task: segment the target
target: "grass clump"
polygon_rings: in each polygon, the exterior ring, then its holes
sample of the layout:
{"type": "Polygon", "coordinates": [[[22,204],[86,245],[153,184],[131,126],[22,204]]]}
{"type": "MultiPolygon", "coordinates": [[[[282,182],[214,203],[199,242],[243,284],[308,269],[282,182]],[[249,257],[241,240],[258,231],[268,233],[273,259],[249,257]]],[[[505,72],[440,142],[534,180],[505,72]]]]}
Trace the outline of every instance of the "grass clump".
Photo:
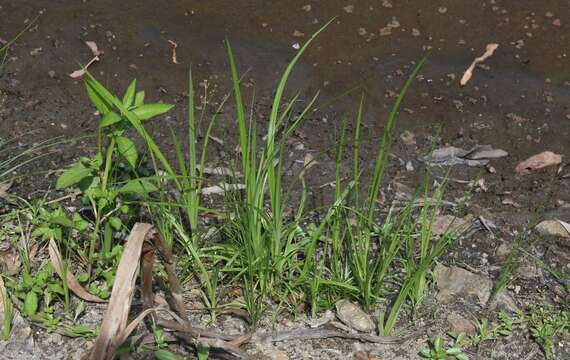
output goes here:
{"type": "MultiPolygon", "coordinates": [[[[137,89],[135,80],[129,85],[121,98],[117,97],[87,72],[85,80],[87,94],[100,114],[95,155],[81,159],[58,178],[56,185],[58,189],[75,188],[81,192],[86,213],[69,216],[59,208],[52,209],[44,215],[44,224],[36,228],[36,235],[48,240],[56,239],[68,264],[79,258],[82,266],[68,269],[82,271],[81,280],[92,292],[105,295],[97,284],[112,285],[117,256],[122,252],[121,242],[130,226],[140,218],[150,218],[181,259],[187,279],[198,286],[203,301],[214,322],[223,307],[243,307],[254,322],[260,319],[269,304],[293,308],[308,305],[313,315],[342,298],[356,299],[370,312],[380,302],[387,304],[379,319],[379,333],[390,336],[405,305],[420,306],[428,286],[428,274],[435,261],[457,237],[450,232],[434,239],[431,230],[440,208],[445,186],[438,186],[432,192],[428,176],[422,188],[403,210],[389,209],[387,217],[378,213],[381,188],[393,139],[398,111],[406,93],[426,60],[419,62],[405,83],[391,111],[370,174],[360,163],[361,128],[365,102],[362,98],[356,117],[352,151],[351,177],[342,180],[342,160],[349,151],[345,124],[339,132],[336,147],[336,162],[334,198],[329,206],[309,212],[304,209],[307,195],[303,170],[291,181],[301,187],[298,205],[291,216],[286,209],[291,205],[290,189],[285,186],[283,166],[286,141],[301,124],[316,102],[318,93],[297,109],[300,93],[284,101],[287,82],[297,62],[318,34],[326,28],[327,24],[314,34],[292,59],[279,80],[266,122],[267,132],[262,139],[252,111],[248,115],[242,94],[238,69],[229,41],[226,46],[232,86],[231,93],[224,97],[208,119],[205,103],[200,117],[196,118],[192,72],[188,78],[188,133],[186,146],[173,134],[173,162],[145,129],[145,122],[170,111],[173,105],[145,102],[145,92],[137,89]],[[235,103],[235,119],[238,131],[238,146],[225,187],[225,201],[216,209],[205,208],[203,200],[208,142],[217,125],[216,120],[231,96],[235,103]],[[201,220],[204,214],[216,215],[218,222],[213,226],[204,226],[201,220]],[[147,146],[144,153],[137,149],[133,133],[137,133],[147,146]],[[239,289],[244,298],[228,296],[229,289],[239,289]],[[422,200],[418,211],[415,200],[422,200]],[[205,122],[206,131],[199,132],[205,122]]],[[[67,308],[68,301],[65,287],[62,294],[67,308]]]]}

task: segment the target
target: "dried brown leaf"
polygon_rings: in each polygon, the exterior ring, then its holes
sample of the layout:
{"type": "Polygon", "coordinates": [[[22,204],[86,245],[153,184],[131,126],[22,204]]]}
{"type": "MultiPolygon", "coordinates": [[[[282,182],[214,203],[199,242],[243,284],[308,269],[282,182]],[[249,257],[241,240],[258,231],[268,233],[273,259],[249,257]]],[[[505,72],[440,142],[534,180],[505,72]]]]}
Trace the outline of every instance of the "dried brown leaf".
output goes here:
{"type": "Polygon", "coordinates": [[[233,191],[245,189],[245,185],[243,184],[233,184],[221,183],[223,184],[207,187],[202,189],[202,195],[222,194],[226,191],[233,191]]]}
{"type": "Polygon", "coordinates": [[[3,316],[4,308],[4,304],[6,301],[8,295],[3,281],[3,277],[1,275],[0,277],[0,315],[2,315],[1,318],[3,316]]]}
{"type": "MultiPolygon", "coordinates": [[[[85,301],[101,303],[106,302],[105,300],[98,297],[88,292],[81,286],[72,273],[68,269],[67,274],[67,285],[72,292],[79,297],[85,301]]],[[[53,238],[49,240],[48,251],[50,256],[51,262],[55,270],[63,280],[64,276],[62,257],[57,245],[53,238]]]]}
{"type": "Polygon", "coordinates": [[[74,78],[79,78],[84,75],[88,68],[95,62],[100,60],[98,56],[96,56],[90,60],[82,69],[77,70],[70,74],[69,73],[69,77],[74,78]]]}
{"type": "Polygon", "coordinates": [[[178,46],[177,43],[171,40],[168,40],[172,47],[172,63],[176,64],[180,64],[177,59],[177,55],[176,50],[178,46]]]}
{"type": "Polygon", "coordinates": [[[3,246],[0,252],[0,264],[4,268],[5,274],[11,276],[17,274],[19,271],[21,264],[22,263],[17,250],[15,246],[8,242],[7,241],[8,246],[4,248],[3,246]]]}
{"type": "Polygon", "coordinates": [[[85,43],[89,48],[94,56],[96,57],[103,54],[104,52],[98,49],[98,48],[97,44],[93,41],[85,41],[85,43]]]}
{"type": "Polygon", "coordinates": [[[212,135],[209,135],[209,139],[210,139],[219,144],[219,145],[223,145],[225,144],[223,140],[219,138],[212,135]]]}
{"type": "Polygon", "coordinates": [[[11,187],[13,185],[13,181],[8,181],[0,183],[0,198],[6,200],[9,198],[9,194],[8,191],[11,187]]]}
{"type": "Polygon", "coordinates": [[[465,86],[472,76],[474,70],[476,65],[481,62],[485,61],[488,57],[492,56],[494,52],[499,46],[500,45],[495,43],[491,43],[486,46],[486,50],[482,56],[476,58],[465,72],[462,77],[460,81],[460,86],[465,86]]]}
{"type": "Polygon", "coordinates": [[[557,219],[556,219],[568,233],[570,236],[570,223],[568,223],[564,221],[557,219]]]}
{"type": "Polygon", "coordinates": [[[530,173],[531,171],[538,170],[543,168],[560,164],[562,160],[562,156],[558,154],[554,153],[550,151],[544,151],[525,160],[519,163],[514,170],[517,175],[524,175],[530,173]]]}
{"type": "Polygon", "coordinates": [[[196,170],[200,171],[200,169],[204,174],[208,175],[229,176],[236,176],[241,177],[242,175],[240,172],[234,171],[232,169],[224,167],[210,167],[206,166],[201,170],[201,166],[200,165],[196,165],[196,170]]]}
{"type": "Polygon", "coordinates": [[[119,264],[116,275],[108,308],[102,323],[100,332],[91,351],[90,358],[92,360],[112,359],[116,348],[122,343],[120,341],[127,328],[127,321],[133,295],[134,295],[135,285],[143,243],[149,233],[152,229],[152,225],[144,223],[136,223],[130,233],[119,264]]]}

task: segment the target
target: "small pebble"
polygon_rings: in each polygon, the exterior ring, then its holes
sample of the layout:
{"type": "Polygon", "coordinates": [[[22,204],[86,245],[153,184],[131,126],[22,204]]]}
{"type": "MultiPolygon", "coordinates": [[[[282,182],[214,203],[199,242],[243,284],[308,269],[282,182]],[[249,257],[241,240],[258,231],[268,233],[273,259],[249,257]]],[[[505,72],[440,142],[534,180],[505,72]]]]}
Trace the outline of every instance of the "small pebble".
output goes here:
{"type": "Polygon", "coordinates": [[[345,12],[349,13],[353,13],[354,9],[354,5],[348,5],[343,8],[345,12]]]}

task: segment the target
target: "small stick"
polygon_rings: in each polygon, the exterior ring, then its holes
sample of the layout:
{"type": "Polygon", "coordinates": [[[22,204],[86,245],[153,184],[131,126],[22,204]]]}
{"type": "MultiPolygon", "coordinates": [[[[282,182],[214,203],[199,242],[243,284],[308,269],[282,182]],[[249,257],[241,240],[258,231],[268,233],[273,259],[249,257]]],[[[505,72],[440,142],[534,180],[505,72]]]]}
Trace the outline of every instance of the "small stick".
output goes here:
{"type": "Polygon", "coordinates": [[[336,330],[320,328],[314,329],[302,329],[276,332],[272,332],[260,334],[256,333],[250,342],[276,342],[296,340],[322,339],[327,338],[337,338],[350,339],[379,344],[401,344],[414,335],[414,333],[405,337],[387,336],[379,336],[367,334],[349,333],[336,330]]]}
{"type": "Polygon", "coordinates": [[[168,40],[168,41],[172,46],[172,62],[175,64],[180,64],[177,59],[176,49],[178,45],[177,44],[177,43],[171,40],[168,40]]]}

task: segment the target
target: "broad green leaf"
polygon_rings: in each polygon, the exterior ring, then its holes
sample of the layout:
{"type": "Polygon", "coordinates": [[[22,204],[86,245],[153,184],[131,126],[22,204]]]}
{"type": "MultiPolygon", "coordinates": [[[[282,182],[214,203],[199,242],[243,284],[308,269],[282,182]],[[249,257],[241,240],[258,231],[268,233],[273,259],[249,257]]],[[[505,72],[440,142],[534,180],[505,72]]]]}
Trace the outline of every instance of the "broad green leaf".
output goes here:
{"type": "Polygon", "coordinates": [[[156,186],[148,181],[141,179],[134,179],[129,181],[123,186],[118,189],[119,193],[146,193],[159,190],[156,186]]]}
{"type": "Polygon", "coordinates": [[[91,89],[98,97],[105,104],[107,104],[109,111],[113,108],[117,106],[117,105],[114,101],[116,98],[105,88],[99,83],[94,82],[92,77],[87,71],[88,76],[84,80],[91,89]]]}
{"type": "Polygon", "coordinates": [[[449,348],[446,352],[447,355],[455,356],[462,353],[462,352],[461,348],[455,347],[451,348],[449,348]]]}
{"type": "Polygon", "coordinates": [[[116,142],[119,154],[124,157],[132,168],[135,168],[136,163],[138,156],[135,143],[130,139],[126,137],[121,136],[116,137],[116,142]]]}
{"type": "Polygon", "coordinates": [[[38,302],[39,304],[38,296],[35,292],[31,291],[26,294],[26,296],[24,302],[24,313],[28,316],[30,316],[35,315],[38,309],[38,302]]]}
{"type": "Polygon", "coordinates": [[[161,103],[154,103],[150,104],[144,104],[133,109],[132,112],[137,116],[139,120],[146,120],[158,115],[165,113],[172,109],[174,105],[161,103]]]}
{"type": "Polygon", "coordinates": [[[27,288],[31,288],[34,284],[34,280],[28,272],[25,272],[22,279],[23,283],[23,285],[27,288]]]}
{"type": "Polygon", "coordinates": [[[132,112],[127,109],[118,98],[113,95],[99,82],[88,72],[86,72],[86,79],[97,92],[104,94],[104,99],[109,99],[112,104],[119,109],[122,115],[127,118],[127,119],[135,129],[142,137],[146,142],[149,149],[157,158],[166,171],[173,179],[178,189],[182,188],[180,181],[176,178],[176,174],[165,155],[143,127],[139,118],[132,112]]]}
{"type": "Polygon", "coordinates": [[[53,236],[55,240],[60,241],[61,241],[63,237],[62,235],[63,233],[61,228],[59,227],[58,227],[53,230],[53,236]]]}
{"type": "Polygon", "coordinates": [[[64,335],[70,337],[93,337],[97,335],[97,332],[93,330],[86,325],[82,324],[78,324],[64,329],[64,335]]]}
{"type": "Polygon", "coordinates": [[[91,174],[91,169],[86,167],[82,163],[75,166],[66,170],[63,174],[59,176],[56,182],[56,188],[61,189],[66,188],[79,182],[91,174]]]}
{"type": "Polygon", "coordinates": [[[99,209],[103,209],[109,204],[109,200],[107,198],[103,197],[101,198],[99,198],[97,202],[97,205],[99,209]]]}
{"type": "Polygon", "coordinates": [[[112,216],[112,217],[109,218],[109,222],[113,229],[114,228],[116,230],[120,230],[122,225],[122,222],[120,218],[112,216]]]}
{"type": "Polygon", "coordinates": [[[140,91],[136,93],[134,102],[134,106],[137,107],[138,107],[144,104],[145,93],[144,91],[140,91]]]}
{"type": "Polygon", "coordinates": [[[89,224],[86,220],[82,218],[82,217],[79,213],[75,212],[72,217],[73,225],[73,227],[77,230],[82,231],[86,230],[89,224]]]}
{"type": "Polygon", "coordinates": [[[109,222],[106,222],[104,226],[103,243],[103,249],[105,253],[106,253],[110,252],[112,244],[112,242],[113,228],[109,222]]]}
{"type": "Polygon", "coordinates": [[[32,232],[32,236],[36,237],[40,237],[45,240],[50,238],[54,236],[54,231],[46,225],[44,225],[37,228],[32,232]]]}
{"type": "Polygon", "coordinates": [[[122,119],[120,115],[114,112],[110,111],[109,110],[102,118],[100,122],[100,126],[101,128],[109,126],[117,123],[121,121],[122,119]]]}
{"type": "Polygon", "coordinates": [[[43,286],[47,281],[47,279],[51,276],[51,272],[48,272],[47,269],[46,270],[40,271],[36,277],[36,281],[35,281],[38,285],[43,286]]]}
{"type": "Polygon", "coordinates": [[[88,176],[83,179],[76,185],[78,189],[84,192],[88,191],[91,187],[92,188],[100,183],[99,177],[92,174],[92,175],[88,176]]]}
{"type": "Polygon", "coordinates": [[[52,293],[55,293],[61,295],[65,295],[65,291],[61,284],[59,283],[52,283],[47,286],[47,290],[52,293]]]}
{"type": "Polygon", "coordinates": [[[87,80],[84,82],[88,96],[93,104],[102,116],[103,115],[104,115],[111,110],[111,106],[109,102],[104,100],[104,99],[87,80]]]}
{"type": "Polygon", "coordinates": [[[198,360],[208,360],[209,356],[209,347],[203,346],[199,346],[197,350],[198,360]]]}
{"type": "Polygon", "coordinates": [[[136,79],[134,79],[128,87],[123,97],[122,101],[125,107],[129,107],[132,106],[135,98],[136,86],[136,79]]]}
{"type": "Polygon", "coordinates": [[[65,227],[69,227],[69,228],[73,227],[73,222],[63,215],[59,215],[57,216],[53,216],[50,220],[51,223],[53,224],[60,225],[65,227]]]}
{"type": "Polygon", "coordinates": [[[431,352],[430,350],[426,348],[427,349],[422,349],[419,354],[422,358],[431,358],[431,352]]]}

